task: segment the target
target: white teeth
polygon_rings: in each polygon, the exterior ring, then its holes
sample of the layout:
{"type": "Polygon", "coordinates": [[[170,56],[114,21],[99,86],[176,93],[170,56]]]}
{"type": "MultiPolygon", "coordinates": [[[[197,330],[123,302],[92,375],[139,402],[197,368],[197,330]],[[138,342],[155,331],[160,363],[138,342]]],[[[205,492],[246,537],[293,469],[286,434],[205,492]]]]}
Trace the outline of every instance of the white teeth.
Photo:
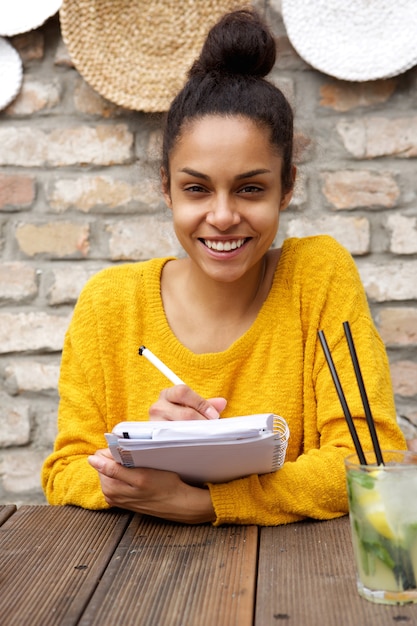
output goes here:
{"type": "Polygon", "coordinates": [[[218,251],[227,251],[234,250],[241,247],[244,243],[246,239],[237,239],[239,240],[227,241],[220,241],[204,240],[205,245],[209,248],[218,251]]]}

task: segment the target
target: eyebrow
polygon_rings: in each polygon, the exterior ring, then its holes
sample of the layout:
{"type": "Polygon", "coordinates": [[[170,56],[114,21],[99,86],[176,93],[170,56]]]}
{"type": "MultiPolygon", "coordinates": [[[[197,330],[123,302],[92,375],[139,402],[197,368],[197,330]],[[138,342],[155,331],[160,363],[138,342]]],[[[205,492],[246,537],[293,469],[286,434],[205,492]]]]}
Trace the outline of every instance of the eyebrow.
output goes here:
{"type": "MultiPolygon", "coordinates": [[[[267,169],[260,168],[260,169],[251,170],[247,172],[242,173],[236,176],[235,179],[238,180],[249,178],[262,174],[266,174],[271,173],[271,170],[267,169]]],[[[182,172],[180,173],[185,173],[197,178],[200,178],[204,180],[210,180],[210,177],[207,175],[187,167],[185,167],[178,171],[182,172]]]]}

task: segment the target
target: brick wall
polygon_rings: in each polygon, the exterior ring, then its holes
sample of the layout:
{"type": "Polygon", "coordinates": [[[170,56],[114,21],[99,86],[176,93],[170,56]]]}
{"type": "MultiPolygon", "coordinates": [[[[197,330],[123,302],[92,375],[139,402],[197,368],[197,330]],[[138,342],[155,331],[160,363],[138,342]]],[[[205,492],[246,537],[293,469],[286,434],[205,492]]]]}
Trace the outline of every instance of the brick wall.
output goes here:
{"type": "MultiPolygon", "coordinates": [[[[60,36],[57,16],[38,29],[11,39],[24,62],[24,83],[18,98],[0,114],[0,503],[44,503],[39,480],[40,463],[50,450],[56,433],[57,385],[62,341],[77,297],[88,276],[113,263],[181,253],[159,191],[158,156],[161,116],[125,111],[97,95],[74,70],[60,36]]],[[[278,38],[280,57],[272,77],[295,105],[299,177],[294,202],[282,216],[278,244],[284,238],[326,232],[338,239],[354,255],[367,292],[375,320],[388,349],[400,423],[407,437],[417,437],[417,182],[416,173],[417,139],[417,68],[390,80],[367,83],[344,83],[313,70],[297,56],[287,39],[281,17],[279,0],[268,0],[265,4],[278,38]]]]}

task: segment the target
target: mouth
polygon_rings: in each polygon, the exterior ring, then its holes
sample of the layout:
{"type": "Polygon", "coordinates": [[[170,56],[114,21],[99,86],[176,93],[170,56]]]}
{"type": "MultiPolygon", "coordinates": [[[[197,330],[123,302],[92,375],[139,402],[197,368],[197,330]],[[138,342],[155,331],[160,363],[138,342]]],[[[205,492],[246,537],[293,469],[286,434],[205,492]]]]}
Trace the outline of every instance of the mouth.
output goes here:
{"type": "Polygon", "coordinates": [[[230,240],[218,240],[204,239],[200,238],[199,240],[208,248],[214,251],[219,252],[228,252],[236,250],[242,247],[250,238],[242,238],[230,240]]]}

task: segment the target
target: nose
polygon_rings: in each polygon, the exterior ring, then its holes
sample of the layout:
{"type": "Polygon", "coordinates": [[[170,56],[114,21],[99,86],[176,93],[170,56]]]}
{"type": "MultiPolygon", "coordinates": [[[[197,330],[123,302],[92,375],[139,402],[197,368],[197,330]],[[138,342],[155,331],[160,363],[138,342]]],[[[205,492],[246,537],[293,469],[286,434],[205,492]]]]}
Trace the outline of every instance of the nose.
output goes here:
{"type": "Polygon", "coordinates": [[[232,226],[240,223],[241,218],[234,201],[230,197],[216,196],[213,200],[206,216],[207,223],[222,231],[226,230],[232,226]]]}

